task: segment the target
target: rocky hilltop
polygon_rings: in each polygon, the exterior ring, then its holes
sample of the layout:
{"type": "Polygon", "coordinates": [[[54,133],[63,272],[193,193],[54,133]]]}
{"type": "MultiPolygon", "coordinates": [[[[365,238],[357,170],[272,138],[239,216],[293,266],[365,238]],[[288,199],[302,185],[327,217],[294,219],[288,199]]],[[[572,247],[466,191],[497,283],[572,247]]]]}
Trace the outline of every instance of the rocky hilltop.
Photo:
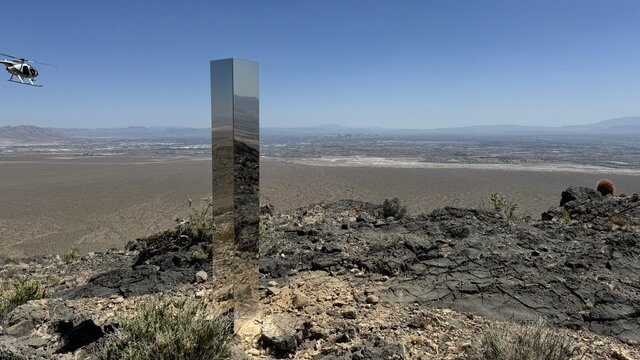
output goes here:
{"type": "MultiPolygon", "coordinates": [[[[235,358],[366,359],[466,359],[482,330],[497,323],[531,323],[540,319],[580,344],[587,359],[640,359],[640,195],[604,196],[592,189],[572,187],[562,192],[559,206],[547,210],[537,221],[517,213],[510,204],[497,197],[491,209],[445,208],[413,216],[388,211],[381,205],[348,200],[319,204],[275,214],[269,206],[263,206],[261,254],[263,333],[255,338],[239,338],[234,347],[235,358]]],[[[213,309],[222,309],[229,300],[229,289],[220,288],[211,277],[211,256],[206,236],[178,229],[132,242],[125,249],[74,257],[50,256],[26,259],[0,260],[2,281],[23,276],[42,280],[50,296],[16,307],[0,319],[0,359],[93,358],[96,350],[125,314],[157,293],[203,300],[213,309]]]]}

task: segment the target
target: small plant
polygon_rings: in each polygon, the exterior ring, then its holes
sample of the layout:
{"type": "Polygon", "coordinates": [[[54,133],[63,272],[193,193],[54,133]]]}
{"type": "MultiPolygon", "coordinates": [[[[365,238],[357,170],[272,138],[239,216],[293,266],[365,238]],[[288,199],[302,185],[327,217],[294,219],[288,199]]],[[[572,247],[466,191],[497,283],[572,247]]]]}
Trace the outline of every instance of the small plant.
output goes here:
{"type": "Polygon", "coordinates": [[[196,249],[191,252],[189,258],[190,256],[190,260],[194,262],[203,261],[207,260],[209,258],[209,254],[208,254],[202,249],[196,249]]]}
{"type": "Polygon", "coordinates": [[[628,224],[628,220],[623,215],[619,214],[614,214],[609,217],[609,221],[613,224],[617,225],[618,226],[624,226],[628,224]]]}
{"type": "Polygon", "coordinates": [[[509,222],[524,220],[526,217],[522,214],[517,211],[518,207],[517,203],[512,202],[508,200],[503,196],[496,193],[492,193],[490,199],[493,205],[493,210],[498,214],[504,219],[509,222]]]}
{"type": "Polygon", "coordinates": [[[613,184],[611,180],[606,179],[602,179],[597,183],[596,188],[599,193],[604,196],[609,195],[613,195],[615,189],[613,184]]]}
{"type": "Polygon", "coordinates": [[[555,331],[544,326],[544,322],[540,321],[530,326],[508,325],[495,325],[485,330],[478,341],[472,348],[468,358],[472,360],[537,360],[541,359],[550,360],[564,360],[581,359],[584,352],[570,337],[559,331],[555,331]]]}
{"type": "Polygon", "coordinates": [[[180,218],[175,219],[177,224],[175,228],[167,230],[137,239],[141,243],[143,247],[149,246],[155,243],[164,241],[170,238],[176,238],[184,235],[190,238],[211,239],[213,232],[213,219],[212,210],[213,206],[211,193],[202,199],[202,204],[196,205],[191,198],[188,199],[189,215],[186,219],[180,218]]]}
{"type": "Polygon", "coordinates": [[[406,208],[400,205],[400,200],[396,197],[390,200],[388,199],[384,199],[382,213],[384,218],[392,217],[396,220],[400,219],[404,216],[406,212],[406,208]]]}
{"type": "Polygon", "coordinates": [[[11,284],[6,285],[2,288],[0,288],[0,317],[4,317],[8,313],[15,308],[26,303],[31,300],[38,300],[46,297],[47,295],[43,285],[38,280],[30,279],[23,277],[19,277],[11,284]]]}
{"type": "Polygon", "coordinates": [[[230,358],[230,331],[225,320],[220,318],[212,319],[205,318],[205,309],[203,304],[192,300],[174,300],[164,297],[144,303],[139,311],[129,318],[123,320],[119,329],[114,333],[110,335],[100,349],[99,359],[106,360],[133,360],[154,359],[158,360],[181,359],[202,359],[221,360],[230,358]]]}
{"type": "Polygon", "coordinates": [[[188,219],[182,219],[180,218],[176,219],[177,224],[177,229],[182,233],[196,237],[210,237],[212,233],[213,221],[213,208],[212,195],[210,194],[201,199],[202,203],[199,206],[194,204],[193,200],[189,197],[188,201],[189,213],[188,219]]]}
{"type": "Polygon", "coordinates": [[[72,248],[69,253],[65,254],[62,259],[64,263],[68,264],[69,263],[80,256],[80,253],[78,249],[76,248],[72,248]]]}

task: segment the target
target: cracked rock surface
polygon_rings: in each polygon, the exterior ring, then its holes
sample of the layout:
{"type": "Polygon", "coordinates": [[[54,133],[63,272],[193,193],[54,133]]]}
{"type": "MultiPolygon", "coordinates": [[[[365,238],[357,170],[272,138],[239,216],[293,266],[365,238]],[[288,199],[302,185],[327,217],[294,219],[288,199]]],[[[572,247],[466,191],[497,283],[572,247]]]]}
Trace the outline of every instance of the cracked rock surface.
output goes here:
{"type": "Polygon", "coordinates": [[[634,344],[640,341],[640,196],[604,197],[593,190],[585,188],[568,188],[562,195],[561,206],[545,212],[539,221],[509,221],[496,212],[454,208],[438,209],[429,214],[388,221],[379,217],[381,209],[371,204],[349,201],[312,206],[272,217],[272,231],[263,242],[262,272],[265,278],[278,278],[303,270],[321,270],[340,275],[352,271],[389,277],[377,295],[389,303],[418,304],[469,312],[499,320],[531,321],[542,317],[550,323],[572,329],[588,330],[634,344]]]}

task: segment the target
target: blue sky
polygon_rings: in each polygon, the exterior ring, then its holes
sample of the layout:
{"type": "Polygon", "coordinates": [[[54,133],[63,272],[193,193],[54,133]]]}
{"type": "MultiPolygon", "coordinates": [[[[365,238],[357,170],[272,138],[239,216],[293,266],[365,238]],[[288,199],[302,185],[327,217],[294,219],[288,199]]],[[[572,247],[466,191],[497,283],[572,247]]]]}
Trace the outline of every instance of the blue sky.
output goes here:
{"type": "Polygon", "coordinates": [[[640,2],[635,0],[538,0],[380,1],[372,0],[138,1],[31,1],[4,6],[0,52],[56,64],[60,67],[39,66],[41,89],[0,81],[0,125],[29,124],[52,127],[186,126],[207,128],[210,124],[209,60],[232,57],[255,60],[261,64],[261,125],[285,127],[308,126],[331,123],[357,127],[430,128],[487,124],[558,125],[587,123],[622,116],[640,115],[640,2]]]}

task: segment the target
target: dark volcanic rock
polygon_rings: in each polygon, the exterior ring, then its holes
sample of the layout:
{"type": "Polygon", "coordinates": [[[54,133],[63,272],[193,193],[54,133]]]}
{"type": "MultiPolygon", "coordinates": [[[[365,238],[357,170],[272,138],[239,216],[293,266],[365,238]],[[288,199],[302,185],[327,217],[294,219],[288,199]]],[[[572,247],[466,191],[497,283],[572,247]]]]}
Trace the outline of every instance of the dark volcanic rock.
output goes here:
{"type": "Polygon", "coordinates": [[[602,195],[594,189],[582,187],[570,187],[561,193],[561,197],[560,206],[563,206],[568,203],[573,201],[577,201],[579,203],[583,203],[594,200],[602,200],[602,195]]]}
{"type": "Polygon", "coordinates": [[[548,221],[552,218],[561,219],[567,216],[572,220],[576,220],[582,223],[589,224],[590,227],[598,231],[609,231],[612,225],[620,226],[640,224],[640,196],[637,194],[627,197],[603,196],[598,192],[592,189],[581,187],[570,187],[562,193],[562,199],[560,208],[548,210],[544,215],[548,221]]]}
{"type": "Polygon", "coordinates": [[[391,343],[375,336],[375,339],[363,341],[362,345],[352,348],[342,349],[344,348],[331,348],[322,354],[318,359],[327,360],[342,359],[356,360],[379,359],[401,360],[406,358],[402,345],[391,343]]]}
{"type": "Polygon", "coordinates": [[[18,337],[25,336],[31,333],[39,325],[49,321],[60,321],[65,320],[74,321],[78,319],[79,315],[77,311],[60,300],[56,299],[49,302],[48,306],[45,308],[38,302],[31,301],[12,310],[3,320],[7,334],[18,337]]]}
{"type": "Polygon", "coordinates": [[[469,236],[470,232],[469,228],[462,223],[453,221],[440,222],[440,228],[444,234],[448,237],[453,238],[464,238],[469,236]]]}
{"type": "Polygon", "coordinates": [[[131,266],[117,268],[103,272],[91,278],[85,285],[57,295],[67,298],[90,297],[98,296],[105,297],[116,295],[127,297],[164,291],[174,288],[179,284],[192,282],[198,271],[206,270],[211,275],[211,260],[210,241],[202,234],[193,234],[184,231],[179,227],[174,230],[167,231],[149,239],[140,239],[127,245],[140,251],[131,266]],[[194,254],[205,254],[207,257],[194,256],[194,254]]]}
{"type": "MultiPolygon", "coordinates": [[[[589,330],[633,343],[640,343],[640,197],[636,195],[622,198],[601,195],[593,190],[584,188],[569,188],[563,194],[562,207],[548,211],[544,221],[508,223],[498,214],[467,209],[447,208],[436,210],[429,215],[406,217],[395,226],[370,227],[364,226],[344,227],[345,219],[340,216],[349,207],[365,225],[368,219],[377,217],[380,211],[374,205],[352,201],[322,205],[324,233],[320,238],[325,245],[318,246],[308,237],[289,232],[280,232],[281,239],[273,251],[264,253],[262,274],[274,278],[281,277],[291,270],[324,270],[336,274],[349,274],[353,268],[361,269],[367,274],[379,274],[391,277],[379,295],[382,301],[421,304],[477,313],[494,319],[524,321],[536,320],[541,317],[552,323],[570,328],[589,330]],[[326,249],[340,249],[340,252],[330,252],[326,249]]],[[[288,218],[304,219],[316,205],[287,214],[288,218]]]]}
{"type": "Polygon", "coordinates": [[[132,268],[117,269],[104,273],[98,275],[90,279],[87,284],[60,295],[64,298],[93,297],[107,297],[115,295],[119,295],[127,297],[164,291],[174,288],[178,284],[191,282],[195,275],[196,269],[189,269],[169,271],[161,271],[154,267],[149,265],[144,265],[132,268]]]}
{"type": "Polygon", "coordinates": [[[73,323],[64,321],[59,323],[57,329],[63,340],[63,346],[56,353],[66,353],[74,351],[82,347],[97,341],[105,335],[102,329],[98,326],[90,319],[81,322],[77,325],[73,327],[73,323]]]}
{"type": "Polygon", "coordinates": [[[5,329],[4,334],[0,334],[0,359],[41,359],[58,358],[53,354],[57,347],[53,332],[53,328],[58,328],[53,324],[63,324],[61,329],[72,330],[74,322],[81,322],[82,316],[74,306],[60,299],[47,299],[28,302],[14,309],[5,317],[0,319],[0,323],[5,329]],[[50,324],[49,331],[42,330],[47,328],[46,324],[50,324]],[[72,324],[65,328],[64,324],[72,324]],[[47,332],[48,336],[42,336],[47,332]]]}
{"type": "Polygon", "coordinates": [[[24,357],[16,354],[12,351],[8,349],[0,349],[0,360],[23,360],[26,358],[24,357]]]}

